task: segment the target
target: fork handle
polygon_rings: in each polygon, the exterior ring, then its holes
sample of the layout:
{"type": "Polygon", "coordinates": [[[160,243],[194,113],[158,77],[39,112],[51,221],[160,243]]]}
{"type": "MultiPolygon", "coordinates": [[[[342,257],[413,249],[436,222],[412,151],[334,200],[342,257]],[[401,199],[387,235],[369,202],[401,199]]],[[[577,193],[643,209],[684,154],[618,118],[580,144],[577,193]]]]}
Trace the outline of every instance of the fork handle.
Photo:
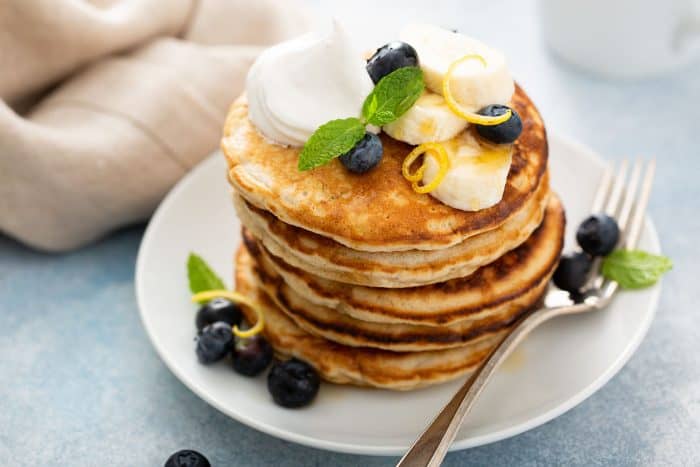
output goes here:
{"type": "Polygon", "coordinates": [[[540,324],[556,316],[582,312],[591,309],[590,305],[579,304],[554,308],[542,308],[520,319],[511,330],[474,372],[415,442],[409,450],[399,462],[396,467],[438,467],[442,462],[465,416],[469,413],[478,397],[499,365],[507,358],[514,349],[526,336],[530,332],[540,324]]]}

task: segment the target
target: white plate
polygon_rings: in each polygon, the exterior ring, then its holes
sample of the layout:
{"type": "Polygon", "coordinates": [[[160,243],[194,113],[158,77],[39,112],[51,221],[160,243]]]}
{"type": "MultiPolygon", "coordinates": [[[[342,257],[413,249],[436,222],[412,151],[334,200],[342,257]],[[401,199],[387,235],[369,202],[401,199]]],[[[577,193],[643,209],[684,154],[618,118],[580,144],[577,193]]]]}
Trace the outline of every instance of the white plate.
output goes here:
{"type": "MultiPolygon", "coordinates": [[[[462,380],[407,393],[324,384],[316,401],[309,407],[299,410],[288,410],[276,406],[268,395],[265,377],[251,379],[240,376],[224,364],[206,367],[197,363],[193,344],[195,307],[190,303],[185,264],[189,251],[199,252],[231,285],[233,255],[240,242],[240,226],[231,204],[223,157],[218,152],[198,166],[170,192],[153,217],[142,241],[137,262],[136,289],[142,320],[155,348],[165,363],[180,380],[204,400],[240,422],[280,438],[319,448],[352,453],[391,455],[401,454],[455,391],[462,380]]],[[[462,449],[504,439],[540,425],[574,407],[596,391],[620,370],[636,349],[646,333],[655,311],[660,290],[658,286],[647,290],[620,294],[609,309],[588,315],[559,318],[539,328],[521,345],[488,386],[457,436],[451,449],[462,449]]],[[[603,162],[588,149],[557,136],[550,136],[550,163],[552,184],[563,200],[568,216],[567,245],[572,246],[574,226],[587,215],[603,166],[603,162]]],[[[640,247],[658,253],[659,246],[654,227],[648,219],[640,247]]]]}

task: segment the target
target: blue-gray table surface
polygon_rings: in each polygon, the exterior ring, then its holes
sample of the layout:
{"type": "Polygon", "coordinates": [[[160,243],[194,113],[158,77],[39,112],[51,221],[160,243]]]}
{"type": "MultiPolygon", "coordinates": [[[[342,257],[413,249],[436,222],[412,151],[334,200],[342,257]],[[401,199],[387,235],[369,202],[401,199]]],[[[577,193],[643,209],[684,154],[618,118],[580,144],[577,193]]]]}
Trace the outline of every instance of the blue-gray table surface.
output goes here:
{"type": "MultiPolygon", "coordinates": [[[[418,20],[454,27],[505,50],[515,76],[537,103],[551,131],[558,131],[582,141],[610,160],[637,155],[657,156],[659,167],[650,209],[660,235],[663,251],[674,259],[675,269],[666,277],[658,314],[638,352],[613,380],[578,407],[543,426],[508,440],[448,455],[444,465],[700,465],[700,294],[697,246],[700,241],[700,63],[671,75],[641,82],[610,82],[570,69],[548,53],[538,33],[536,9],[532,1],[407,2],[316,2],[315,6],[344,20],[351,31],[359,33],[368,47],[390,37],[403,22],[418,20]]],[[[202,450],[216,466],[367,466],[394,465],[396,458],[366,457],[327,452],[282,441],[249,428],[221,414],[194,395],[171,374],[153,350],[140,323],[133,287],[134,266],[143,226],[124,229],[91,246],[66,255],[38,254],[0,235],[0,464],[36,466],[160,466],[171,452],[186,447],[202,450]]]]}

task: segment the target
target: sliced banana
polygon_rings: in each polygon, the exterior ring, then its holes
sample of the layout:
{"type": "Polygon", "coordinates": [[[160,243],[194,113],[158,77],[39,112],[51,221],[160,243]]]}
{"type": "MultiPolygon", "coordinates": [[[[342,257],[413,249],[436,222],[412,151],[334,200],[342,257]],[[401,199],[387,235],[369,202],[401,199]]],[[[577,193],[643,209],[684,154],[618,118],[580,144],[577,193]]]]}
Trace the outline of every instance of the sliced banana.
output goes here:
{"type": "Polygon", "coordinates": [[[406,27],[400,35],[400,39],[410,44],[417,50],[427,89],[442,95],[442,81],[451,64],[465,55],[477,54],[484,58],[485,64],[478,60],[466,61],[455,70],[450,81],[450,89],[454,98],[466,111],[475,112],[490,104],[508,104],[514,92],[514,82],[506,64],[504,55],[498,50],[491,48],[476,40],[460,34],[431,25],[415,24],[406,27]]]}
{"type": "MultiPolygon", "coordinates": [[[[512,160],[512,145],[488,145],[480,143],[470,132],[464,132],[454,138],[442,143],[447,152],[450,163],[450,167],[441,183],[430,194],[442,202],[454,208],[466,211],[476,211],[490,207],[498,203],[502,199],[512,160]]],[[[437,174],[439,170],[439,165],[433,157],[425,156],[425,171],[423,175],[423,184],[427,185],[437,174]]]]}
{"type": "Polygon", "coordinates": [[[455,115],[447,106],[442,96],[426,90],[411,108],[397,120],[384,126],[383,130],[393,138],[414,145],[418,145],[429,142],[447,141],[466,129],[468,125],[467,121],[455,115]]]}

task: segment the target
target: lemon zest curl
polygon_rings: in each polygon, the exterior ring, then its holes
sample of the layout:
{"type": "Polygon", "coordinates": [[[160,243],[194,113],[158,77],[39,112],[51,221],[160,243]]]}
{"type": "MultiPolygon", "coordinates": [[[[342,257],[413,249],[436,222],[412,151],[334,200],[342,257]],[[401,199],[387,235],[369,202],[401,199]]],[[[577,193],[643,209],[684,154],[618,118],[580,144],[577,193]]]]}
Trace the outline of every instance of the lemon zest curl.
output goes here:
{"type": "Polygon", "coordinates": [[[222,290],[210,290],[197,293],[192,296],[192,301],[196,303],[206,302],[215,298],[226,298],[250,308],[256,315],[256,322],[254,326],[246,330],[240,330],[237,325],[233,326],[232,331],[235,336],[242,338],[246,338],[251,337],[261,332],[264,328],[264,316],[259,305],[244,295],[234,291],[222,290]]]}

